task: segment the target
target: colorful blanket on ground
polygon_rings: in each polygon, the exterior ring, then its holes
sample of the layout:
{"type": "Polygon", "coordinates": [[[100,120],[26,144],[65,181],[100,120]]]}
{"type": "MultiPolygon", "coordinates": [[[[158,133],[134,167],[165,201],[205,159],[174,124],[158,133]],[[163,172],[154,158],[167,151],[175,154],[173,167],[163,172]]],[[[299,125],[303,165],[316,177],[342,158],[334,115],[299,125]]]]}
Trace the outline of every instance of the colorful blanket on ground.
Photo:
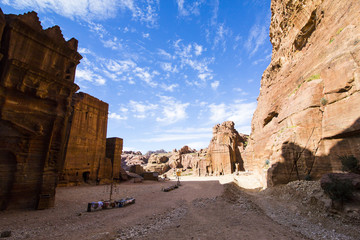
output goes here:
{"type": "Polygon", "coordinates": [[[109,201],[102,201],[92,202],[88,203],[88,206],[87,211],[89,212],[102,209],[114,208],[123,207],[127,205],[135,203],[135,198],[129,197],[130,198],[119,199],[121,200],[109,201]]]}

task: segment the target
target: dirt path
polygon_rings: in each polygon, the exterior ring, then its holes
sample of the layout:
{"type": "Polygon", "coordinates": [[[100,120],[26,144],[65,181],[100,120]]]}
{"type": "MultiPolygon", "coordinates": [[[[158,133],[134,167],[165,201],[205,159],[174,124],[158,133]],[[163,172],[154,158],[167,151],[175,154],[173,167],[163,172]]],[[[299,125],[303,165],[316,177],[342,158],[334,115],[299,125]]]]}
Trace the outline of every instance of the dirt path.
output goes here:
{"type": "Polygon", "coordinates": [[[130,229],[121,229],[116,239],[237,239],[256,240],[265,239],[269,240],[274,239],[282,239],[286,240],[293,239],[308,239],[276,223],[266,216],[261,209],[260,209],[247,198],[247,195],[242,192],[233,184],[225,184],[223,195],[212,198],[200,199],[196,199],[190,202],[184,202],[176,209],[166,215],[158,217],[152,220],[142,222],[141,224],[130,229]]]}
{"type": "MultiPolygon", "coordinates": [[[[116,240],[125,239],[252,239],[307,239],[296,230],[288,219],[285,225],[277,219],[273,220],[268,216],[275,215],[262,206],[265,202],[259,204],[257,200],[265,198],[260,195],[249,195],[233,184],[224,184],[225,182],[223,178],[220,182],[216,180],[206,181],[183,181],[181,187],[171,192],[161,192],[162,188],[175,184],[175,182],[158,182],[146,181],[142,183],[134,183],[128,182],[119,184],[114,195],[114,199],[120,199],[129,196],[136,197],[136,203],[126,207],[86,213],[87,202],[108,199],[109,186],[85,186],[58,188],[57,193],[55,208],[41,211],[10,211],[0,212],[0,232],[8,230],[12,232],[12,237],[6,239],[70,239],[116,240]]],[[[268,204],[266,208],[272,208],[268,204]]]]}

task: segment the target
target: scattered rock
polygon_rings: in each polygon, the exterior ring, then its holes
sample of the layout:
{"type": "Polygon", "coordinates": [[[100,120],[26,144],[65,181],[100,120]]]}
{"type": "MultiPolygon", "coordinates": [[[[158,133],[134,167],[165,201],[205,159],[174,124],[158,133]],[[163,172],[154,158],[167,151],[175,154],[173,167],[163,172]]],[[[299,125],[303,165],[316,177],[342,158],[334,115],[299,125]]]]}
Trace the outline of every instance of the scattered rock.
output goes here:
{"type": "Polygon", "coordinates": [[[12,233],[11,231],[5,231],[1,232],[0,238],[1,237],[2,238],[6,238],[11,237],[12,233]]]}

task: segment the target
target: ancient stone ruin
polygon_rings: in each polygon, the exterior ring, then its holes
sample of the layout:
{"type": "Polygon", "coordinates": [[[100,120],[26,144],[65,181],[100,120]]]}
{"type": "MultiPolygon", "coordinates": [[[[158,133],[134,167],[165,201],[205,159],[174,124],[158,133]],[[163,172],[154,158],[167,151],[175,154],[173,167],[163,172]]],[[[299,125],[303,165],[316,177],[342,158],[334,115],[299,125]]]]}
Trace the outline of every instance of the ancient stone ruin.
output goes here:
{"type": "Polygon", "coordinates": [[[66,131],[71,110],[71,102],[73,94],[79,89],[74,82],[75,69],[82,57],[77,51],[77,40],[73,39],[65,41],[58,26],[43,30],[36,13],[32,12],[22,15],[4,15],[0,9],[0,37],[1,41],[0,66],[0,210],[14,208],[35,208],[42,209],[54,206],[55,190],[59,173],[62,169],[66,143],[66,131]]]}
{"type": "MultiPolygon", "coordinates": [[[[96,98],[82,92],[74,94],[72,104],[73,108],[73,112],[70,119],[69,136],[67,146],[63,171],[60,178],[60,185],[77,185],[83,182],[94,182],[98,179],[102,179],[111,178],[112,164],[110,159],[106,157],[106,145],[107,147],[106,137],[108,114],[108,104],[99,100],[96,98]]],[[[120,152],[122,148],[120,145],[120,152]]]]}
{"type": "Polygon", "coordinates": [[[359,16],[360,2],[356,0],[340,1],[304,0],[298,1],[271,1],[272,16],[270,30],[270,36],[273,47],[272,60],[262,77],[260,94],[258,100],[258,105],[252,120],[252,131],[244,162],[245,169],[255,171],[261,178],[264,186],[270,186],[300,179],[318,179],[324,173],[340,170],[341,166],[339,156],[350,155],[360,158],[359,138],[360,126],[360,39],[359,16]]]}
{"type": "Polygon", "coordinates": [[[241,154],[244,151],[245,143],[247,139],[246,135],[240,134],[237,131],[234,127],[234,122],[230,121],[226,121],[221,124],[217,124],[213,129],[213,137],[208,147],[206,160],[200,161],[199,171],[199,175],[221,175],[230,174],[236,171],[244,171],[244,166],[243,160],[241,154]]]}
{"type": "Polygon", "coordinates": [[[73,39],[65,41],[58,26],[43,30],[36,13],[32,12],[22,15],[4,15],[0,9],[0,35],[1,39],[0,66],[1,71],[0,88],[0,210],[14,208],[33,208],[42,209],[54,206],[56,185],[76,185],[83,182],[94,183],[104,183],[116,180],[127,180],[127,174],[121,167],[121,155],[123,142],[121,138],[106,138],[108,111],[108,104],[82,92],[74,94],[79,88],[74,82],[75,72],[76,67],[82,57],[77,51],[77,40],[73,39]]]}

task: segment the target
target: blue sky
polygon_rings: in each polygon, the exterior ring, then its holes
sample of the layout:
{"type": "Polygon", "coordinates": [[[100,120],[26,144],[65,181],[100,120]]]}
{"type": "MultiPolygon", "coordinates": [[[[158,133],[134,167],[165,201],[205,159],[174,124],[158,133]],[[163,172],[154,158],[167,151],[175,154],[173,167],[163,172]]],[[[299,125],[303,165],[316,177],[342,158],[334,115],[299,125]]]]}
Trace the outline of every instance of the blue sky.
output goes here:
{"type": "Polygon", "coordinates": [[[120,137],[124,139],[124,149],[145,151],[163,149],[169,151],[186,145],[198,149],[207,147],[212,136],[212,126],[227,120],[235,121],[235,127],[239,132],[249,134],[252,115],[256,107],[262,73],[270,62],[272,47],[269,40],[270,10],[270,0],[124,0],[0,0],[2,10],[6,14],[20,14],[33,10],[37,12],[44,29],[56,25],[60,26],[66,40],[74,37],[79,40],[79,51],[83,58],[77,68],[75,81],[83,91],[109,104],[108,137],[120,137]]]}

